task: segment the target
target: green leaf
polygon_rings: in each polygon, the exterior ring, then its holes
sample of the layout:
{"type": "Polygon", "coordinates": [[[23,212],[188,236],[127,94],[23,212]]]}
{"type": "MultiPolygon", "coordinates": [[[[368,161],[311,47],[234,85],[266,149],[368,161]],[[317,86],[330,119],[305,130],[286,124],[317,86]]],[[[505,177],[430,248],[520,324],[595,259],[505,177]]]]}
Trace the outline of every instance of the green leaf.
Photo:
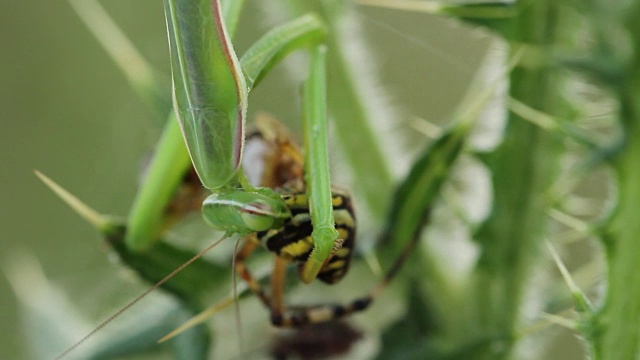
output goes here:
{"type": "MultiPolygon", "coordinates": [[[[156,284],[190,261],[198,253],[178,248],[159,239],[156,246],[143,253],[135,252],[129,249],[124,242],[125,226],[113,226],[105,235],[109,244],[127,266],[136,271],[141,278],[152,284],[156,284]]],[[[219,283],[215,280],[227,279],[230,275],[232,269],[228,266],[220,266],[200,257],[188,266],[182,269],[159,287],[175,295],[181,299],[193,309],[199,311],[210,298],[219,283]]]]}
{"type": "Polygon", "coordinates": [[[508,27],[512,22],[511,20],[517,16],[517,10],[515,5],[515,1],[482,1],[463,4],[443,5],[440,10],[440,14],[455,17],[471,24],[481,26],[502,36],[508,39],[512,33],[508,27]]]}
{"type": "Polygon", "coordinates": [[[450,172],[453,164],[462,150],[470,129],[470,122],[460,122],[449,130],[434,143],[423,150],[414,163],[409,174],[399,186],[393,199],[385,232],[385,239],[390,240],[378,253],[382,255],[388,252],[389,247],[395,249],[394,253],[404,246],[424,224],[432,205],[439,193],[440,189],[450,172]]]}
{"type": "Polygon", "coordinates": [[[406,359],[431,359],[430,355],[436,353],[431,336],[435,335],[435,330],[437,327],[437,320],[435,316],[434,311],[423,297],[421,293],[419,284],[414,282],[409,288],[408,295],[409,302],[405,316],[385,330],[382,335],[382,350],[378,355],[377,359],[391,359],[395,360],[406,359]]]}
{"type": "Polygon", "coordinates": [[[201,360],[208,359],[208,348],[212,339],[212,335],[205,325],[194,327],[182,333],[180,337],[175,338],[165,343],[157,344],[160,338],[194,315],[194,312],[183,308],[177,304],[155,304],[152,309],[147,308],[143,311],[128,315],[126,320],[119,324],[120,331],[110,331],[105,334],[101,334],[101,338],[106,339],[92,349],[90,359],[94,360],[103,359],[111,359],[129,355],[154,352],[163,349],[171,348],[176,359],[201,360]]]}

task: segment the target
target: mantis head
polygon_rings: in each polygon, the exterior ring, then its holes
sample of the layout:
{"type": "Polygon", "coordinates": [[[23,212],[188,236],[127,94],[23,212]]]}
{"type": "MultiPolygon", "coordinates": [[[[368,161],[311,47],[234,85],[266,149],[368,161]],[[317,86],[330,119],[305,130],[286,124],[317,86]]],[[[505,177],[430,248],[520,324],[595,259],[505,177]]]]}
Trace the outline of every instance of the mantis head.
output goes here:
{"type": "Polygon", "coordinates": [[[227,231],[227,233],[245,235],[252,232],[261,231],[281,226],[285,219],[291,216],[290,211],[275,192],[271,191],[267,192],[262,189],[256,189],[250,192],[243,189],[233,189],[217,192],[211,195],[203,202],[202,211],[204,219],[214,228],[227,231]]]}

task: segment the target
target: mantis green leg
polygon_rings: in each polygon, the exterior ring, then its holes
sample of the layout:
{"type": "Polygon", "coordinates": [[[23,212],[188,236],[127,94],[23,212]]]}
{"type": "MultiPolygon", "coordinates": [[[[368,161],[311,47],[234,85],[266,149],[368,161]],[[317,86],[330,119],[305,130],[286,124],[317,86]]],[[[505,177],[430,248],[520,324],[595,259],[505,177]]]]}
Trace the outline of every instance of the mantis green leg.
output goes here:
{"type": "Polygon", "coordinates": [[[304,282],[309,283],[315,278],[334,247],[334,243],[338,236],[334,222],[328,161],[327,128],[326,93],[326,46],[320,46],[313,49],[311,53],[309,77],[304,85],[303,92],[303,126],[305,150],[305,162],[307,190],[313,227],[312,237],[314,242],[314,248],[302,271],[301,278],[304,282]]]}

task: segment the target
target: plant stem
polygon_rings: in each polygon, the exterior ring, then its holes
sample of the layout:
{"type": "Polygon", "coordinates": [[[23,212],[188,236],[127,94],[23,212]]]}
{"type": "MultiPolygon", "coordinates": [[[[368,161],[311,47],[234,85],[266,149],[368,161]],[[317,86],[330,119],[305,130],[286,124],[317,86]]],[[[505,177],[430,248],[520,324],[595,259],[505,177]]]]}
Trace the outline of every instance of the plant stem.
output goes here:
{"type": "MultiPolygon", "coordinates": [[[[537,257],[546,226],[545,213],[549,205],[545,193],[557,171],[560,152],[552,134],[524,120],[514,113],[510,113],[503,142],[488,158],[488,164],[493,175],[494,201],[492,213],[476,236],[482,252],[476,268],[475,298],[469,300],[475,302],[478,329],[472,331],[478,334],[490,334],[489,338],[500,339],[505,342],[488,348],[485,357],[493,359],[508,357],[515,339],[513,334],[520,321],[524,290],[527,286],[531,271],[537,257]]],[[[552,100],[558,96],[557,84],[550,68],[543,66],[532,67],[522,65],[515,68],[510,77],[510,96],[538,110],[552,114],[558,114],[557,104],[552,100]]],[[[511,34],[515,39],[538,47],[544,52],[554,39],[555,7],[550,1],[520,2],[521,7],[517,21],[511,22],[511,34]]]]}
{"type": "Polygon", "coordinates": [[[638,56],[640,52],[640,33],[637,29],[637,20],[640,16],[640,8],[637,4],[620,13],[626,14],[629,33],[633,42],[635,55],[627,65],[616,90],[620,105],[620,121],[623,128],[624,144],[614,163],[618,178],[618,192],[617,207],[608,225],[603,239],[606,250],[608,265],[608,284],[606,297],[602,306],[592,319],[594,327],[585,327],[588,331],[585,335],[591,342],[593,359],[640,359],[640,271],[638,271],[638,261],[640,254],[640,223],[638,219],[638,204],[640,204],[640,117],[640,73],[638,69],[638,56]]]}

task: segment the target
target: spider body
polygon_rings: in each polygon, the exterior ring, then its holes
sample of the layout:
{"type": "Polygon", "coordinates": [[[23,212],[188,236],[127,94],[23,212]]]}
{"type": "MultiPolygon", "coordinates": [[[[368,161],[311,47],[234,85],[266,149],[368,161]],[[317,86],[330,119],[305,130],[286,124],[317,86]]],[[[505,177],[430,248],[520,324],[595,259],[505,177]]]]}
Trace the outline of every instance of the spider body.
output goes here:
{"type": "MultiPolygon", "coordinates": [[[[249,239],[260,242],[267,249],[279,257],[302,265],[313,249],[313,242],[311,236],[313,229],[310,215],[307,195],[302,192],[281,195],[291,212],[291,217],[286,220],[281,228],[256,233],[249,239]]],[[[354,209],[349,195],[334,189],[332,196],[332,203],[336,228],[339,233],[340,247],[336,248],[332,255],[324,264],[318,276],[320,280],[328,284],[334,284],[343,278],[348,270],[355,244],[356,228],[354,209]]]]}

